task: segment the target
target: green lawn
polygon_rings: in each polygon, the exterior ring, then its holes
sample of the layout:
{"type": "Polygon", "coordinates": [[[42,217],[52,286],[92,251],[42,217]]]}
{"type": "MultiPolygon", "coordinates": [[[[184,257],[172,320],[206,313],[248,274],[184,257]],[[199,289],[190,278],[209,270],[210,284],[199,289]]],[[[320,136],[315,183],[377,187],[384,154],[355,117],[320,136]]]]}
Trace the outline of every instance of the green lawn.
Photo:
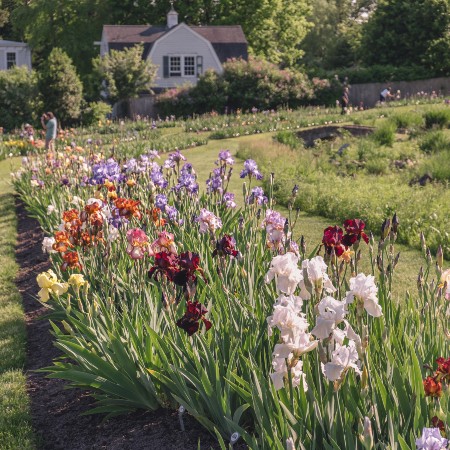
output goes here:
{"type": "Polygon", "coordinates": [[[34,439],[29,412],[29,401],[26,389],[26,378],[23,372],[26,354],[25,327],[21,297],[15,284],[15,279],[18,270],[14,252],[17,236],[15,210],[13,191],[9,181],[9,174],[12,167],[17,167],[21,159],[17,158],[0,162],[0,209],[2,213],[0,220],[0,450],[24,450],[33,448],[34,439]]]}
{"type": "MultiPolygon", "coordinates": [[[[220,140],[210,140],[207,145],[183,151],[189,162],[193,164],[199,179],[201,189],[205,188],[205,182],[213,168],[216,167],[214,163],[220,150],[229,149],[234,156],[240,145],[260,140],[262,134],[243,137],[220,140]]],[[[399,263],[396,269],[395,280],[393,292],[394,296],[400,299],[404,298],[406,290],[413,292],[416,288],[417,273],[424,262],[421,252],[404,245],[397,244],[396,252],[400,251],[401,255],[399,263]]],[[[324,217],[309,215],[301,211],[294,231],[296,240],[304,234],[309,251],[321,242],[324,229],[331,225],[340,224],[324,217]]],[[[238,177],[243,165],[243,161],[237,159],[234,167],[234,171],[228,190],[235,193],[238,206],[242,206],[243,202],[242,188],[243,180],[238,177]]],[[[369,261],[369,252],[367,246],[362,246],[362,260],[361,269],[368,274],[370,269],[369,261]]],[[[283,215],[288,216],[288,210],[280,205],[275,206],[283,215]]],[[[272,133],[266,133],[267,138],[271,139],[272,133]]],[[[378,234],[379,230],[373,230],[374,235],[378,234]]]]}

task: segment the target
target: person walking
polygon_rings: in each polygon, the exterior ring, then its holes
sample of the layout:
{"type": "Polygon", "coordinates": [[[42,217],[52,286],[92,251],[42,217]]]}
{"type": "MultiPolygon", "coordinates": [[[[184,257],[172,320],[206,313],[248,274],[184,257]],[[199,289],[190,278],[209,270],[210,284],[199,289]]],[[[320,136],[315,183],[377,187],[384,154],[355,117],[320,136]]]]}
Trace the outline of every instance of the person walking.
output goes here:
{"type": "Polygon", "coordinates": [[[46,150],[55,150],[55,142],[57,134],[57,120],[52,112],[47,112],[42,115],[41,119],[41,123],[46,132],[45,146],[46,150]]]}

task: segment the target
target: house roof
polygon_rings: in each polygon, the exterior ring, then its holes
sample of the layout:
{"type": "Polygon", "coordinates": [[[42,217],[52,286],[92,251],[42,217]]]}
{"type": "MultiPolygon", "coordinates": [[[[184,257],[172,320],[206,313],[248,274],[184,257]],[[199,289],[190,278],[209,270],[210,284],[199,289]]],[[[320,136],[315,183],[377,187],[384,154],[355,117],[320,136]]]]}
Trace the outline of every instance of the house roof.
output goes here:
{"type": "MultiPolygon", "coordinates": [[[[103,30],[103,37],[109,45],[109,49],[122,50],[137,43],[144,43],[144,48],[143,58],[147,57],[155,41],[174,28],[163,26],[138,25],[104,25],[103,30]]],[[[234,25],[230,26],[190,26],[189,28],[210,42],[215,50],[220,61],[224,62],[229,58],[242,56],[247,59],[247,41],[240,25],[234,25]]]]}
{"type": "Polygon", "coordinates": [[[11,46],[24,47],[28,47],[28,44],[21,42],[5,40],[0,40],[0,46],[11,46]]]}

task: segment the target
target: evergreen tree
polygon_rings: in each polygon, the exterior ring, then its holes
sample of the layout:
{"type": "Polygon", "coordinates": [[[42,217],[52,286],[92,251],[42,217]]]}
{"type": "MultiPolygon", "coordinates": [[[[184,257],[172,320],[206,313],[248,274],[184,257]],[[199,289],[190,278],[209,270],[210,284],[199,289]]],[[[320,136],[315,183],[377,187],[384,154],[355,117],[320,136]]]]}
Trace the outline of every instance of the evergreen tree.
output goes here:
{"type": "Polygon", "coordinates": [[[43,98],[45,110],[54,112],[57,118],[64,124],[70,123],[79,118],[81,112],[82,92],[82,84],[78,76],[72,61],[66,53],[59,48],[54,48],[47,59],[42,65],[39,80],[39,87],[43,98]]]}

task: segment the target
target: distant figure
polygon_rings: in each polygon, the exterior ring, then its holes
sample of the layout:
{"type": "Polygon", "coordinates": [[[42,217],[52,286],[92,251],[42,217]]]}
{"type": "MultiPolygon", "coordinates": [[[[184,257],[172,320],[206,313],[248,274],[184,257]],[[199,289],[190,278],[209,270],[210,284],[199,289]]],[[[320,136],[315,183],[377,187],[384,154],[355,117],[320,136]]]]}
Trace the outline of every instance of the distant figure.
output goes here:
{"type": "Polygon", "coordinates": [[[42,115],[41,119],[41,123],[43,127],[46,131],[45,148],[48,150],[55,150],[55,142],[57,134],[57,120],[52,112],[47,112],[42,115]]]}
{"type": "Polygon", "coordinates": [[[381,103],[385,103],[387,99],[392,98],[394,98],[394,95],[391,94],[391,87],[387,87],[389,88],[385,88],[380,94],[380,101],[381,103]]]}
{"type": "Polygon", "coordinates": [[[24,137],[30,141],[32,144],[34,141],[34,131],[33,127],[29,124],[27,122],[24,127],[24,137]]]}
{"type": "Polygon", "coordinates": [[[343,94],[341,100],[341,108],[342,106],[341,114],[343,115],[347,113],[348,112],[349,96],[349,89],[346,85],[344,88],[343,94]]]}

